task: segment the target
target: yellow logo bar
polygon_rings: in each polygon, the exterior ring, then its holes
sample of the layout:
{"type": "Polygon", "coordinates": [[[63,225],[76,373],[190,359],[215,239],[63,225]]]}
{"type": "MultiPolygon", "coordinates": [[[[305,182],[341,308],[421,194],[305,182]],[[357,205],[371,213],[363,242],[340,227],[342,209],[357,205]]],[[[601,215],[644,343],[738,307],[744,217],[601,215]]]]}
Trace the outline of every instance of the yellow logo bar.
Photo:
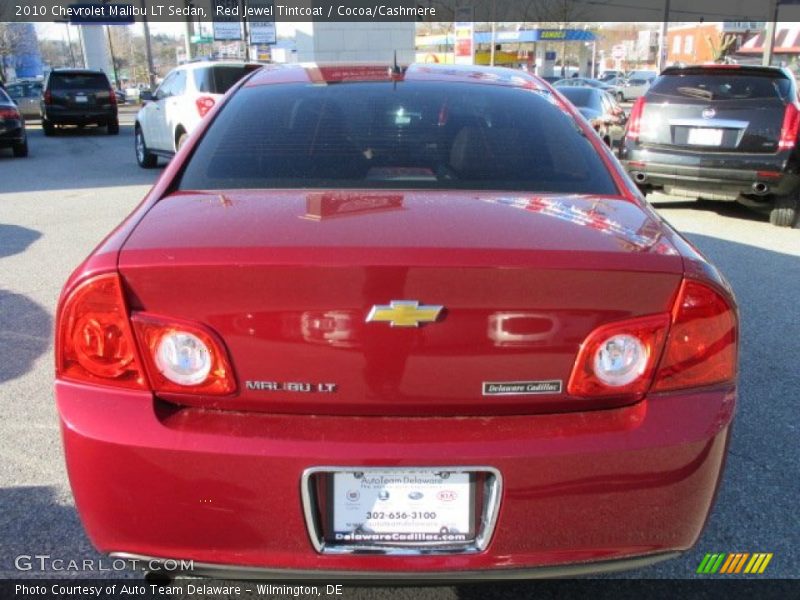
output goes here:
{"type": "Polygon", "coordinates": [[[388,322],[393,327],[418,327],[420,323],[435,322],[443,308],[441,305],[420,305],[418,301],[409,301],[405,300],[397,301],[392,300],[389,305],[374,305],[366,318],[366,322],[388,322]]]}

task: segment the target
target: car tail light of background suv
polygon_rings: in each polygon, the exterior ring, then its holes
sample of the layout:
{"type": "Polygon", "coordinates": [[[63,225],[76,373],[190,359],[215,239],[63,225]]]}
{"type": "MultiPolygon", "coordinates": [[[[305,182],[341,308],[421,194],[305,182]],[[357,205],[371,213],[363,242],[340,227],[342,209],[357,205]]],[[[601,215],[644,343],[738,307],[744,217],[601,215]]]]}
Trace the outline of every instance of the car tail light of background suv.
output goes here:
{"type": "Polygon", "coordinates": [[[196,99],[195,103],[200,117],[204,117],[215,105],[215,98],[208,96],[201,96],[196,99]]]}
{"type": "Polygon", "coordinates": [[[641,96],[635,101],[631,111],[626,132],[626,138],[633,141],[637,141],[639,139],[641,132],[641,123],[644,107],[646,102],[644,96],[641,96]]]}
{"type": "Polygon", "coordinates": [[[11,108],[7,108],[3,109],[0,109],[0,120],[21,120],[22,118],[20,113],[17,109],[11,108]]]}
{"type": "Polygon", "coordinates": [[[800,126],[800,111],[795,103],[789,102],[786,107],[783,120],[778,147],[779,151],[794,148],[796,143],[800,126]]]}

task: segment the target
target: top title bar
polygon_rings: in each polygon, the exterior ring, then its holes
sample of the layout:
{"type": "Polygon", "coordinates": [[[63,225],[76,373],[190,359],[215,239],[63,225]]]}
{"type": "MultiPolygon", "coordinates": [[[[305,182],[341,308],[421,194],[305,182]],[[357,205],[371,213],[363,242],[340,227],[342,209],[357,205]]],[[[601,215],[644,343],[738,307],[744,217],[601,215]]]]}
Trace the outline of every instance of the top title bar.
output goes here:
{"type": "MultiPolygon", "coordinates": [[[[119,24],[146,19],[153,21],[213,21],[217,20],[355,22],[382,21],[410,21],[451,22],[467,8],[475,22],[548,22],[552,23],[669,21],[691,23],[729,21],[744,22],[748,21],[761,22],[774,20],[776,0],[669,0],[670,8],[665,20],[665,0],[354,0],[348,1],[332,0],[83,0],[1,0],[0,5],[0,22],[47,22],[67,20],[74,23],[119,24]]],[[[797,0],[777,0],[780,21],[800,20],[800,7],[797,0]]]]}

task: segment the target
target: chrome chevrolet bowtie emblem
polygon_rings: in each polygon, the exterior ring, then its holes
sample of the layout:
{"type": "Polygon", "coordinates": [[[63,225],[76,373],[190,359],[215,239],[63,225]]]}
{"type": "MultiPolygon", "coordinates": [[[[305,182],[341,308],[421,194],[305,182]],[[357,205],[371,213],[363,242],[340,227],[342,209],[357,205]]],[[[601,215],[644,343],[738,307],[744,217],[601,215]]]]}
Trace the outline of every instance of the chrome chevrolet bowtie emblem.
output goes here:
{"type": "Polygon", "coordinates": [[[393,327],[418,327],[420,323],[435,322],[443,308],[441,305],[420,305],[418,301],[403,301],[391,301],[389,305],[374,305],[366,318],[366,322],[388,322],[393,327]]]}
{"type": "Polygon", "coordinates": [[[716,114],[716,110],[711,107],[707,107],[709,108],[705,108],[701,113],[701,116],[705,119],[709,119],[713,118],[716,114]]]}

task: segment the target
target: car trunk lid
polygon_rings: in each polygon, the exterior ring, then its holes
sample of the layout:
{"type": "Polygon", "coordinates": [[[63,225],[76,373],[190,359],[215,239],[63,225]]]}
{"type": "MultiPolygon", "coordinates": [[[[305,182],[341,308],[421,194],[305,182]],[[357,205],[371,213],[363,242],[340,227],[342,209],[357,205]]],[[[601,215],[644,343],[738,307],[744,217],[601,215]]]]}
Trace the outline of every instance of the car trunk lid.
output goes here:
{"type": "MultiPolygon", "coordinates": [[[[217,331],[229,350],[240,388],[234,397],[202,400],[206,406],[288,413],[391,415],[514,414],[595,408],[622,403],[612,398],[602,403],[567,397],[565,388],[580,344],[590,331],[607,322],[668,311],[682,276],[682,261],[659,222],[649,211],[623,199],[568,195],[529,196],[459,192],[242,191],[212,193],[179,192],[156,203],[121,250],[119,265],[133,310],[202,322],[217,331]],[[392,301],[420,302],[420,308],[443,306],[435,321],[415,327],[392,326],[388,321],[366,321],[371,310],[392,308],[392,301]],[[528,389],[502,387],[513,382],[532,383],[528,389]]],[[[179,403],[194,401],[173,396],[166,398],[179,403]]]]}

